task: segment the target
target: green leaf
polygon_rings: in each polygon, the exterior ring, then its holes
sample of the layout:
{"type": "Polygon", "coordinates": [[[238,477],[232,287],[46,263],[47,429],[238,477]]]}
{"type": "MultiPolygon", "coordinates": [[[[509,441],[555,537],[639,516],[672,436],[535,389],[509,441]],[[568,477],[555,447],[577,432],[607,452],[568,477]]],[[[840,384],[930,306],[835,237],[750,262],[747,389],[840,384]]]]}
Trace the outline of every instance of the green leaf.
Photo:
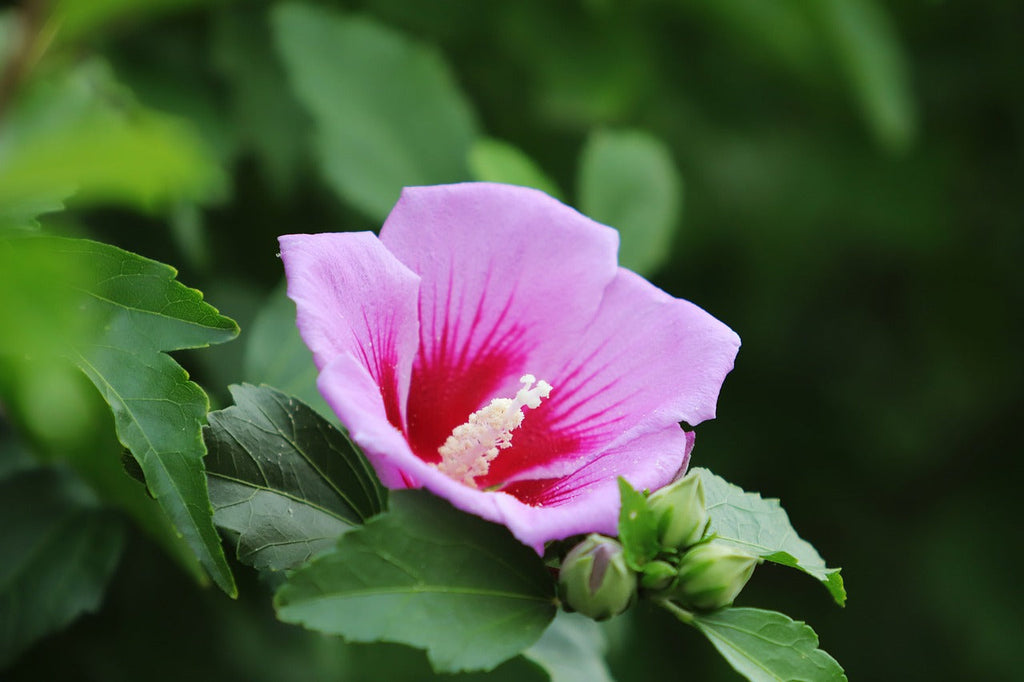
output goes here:
{"type": "Polygon", "coordinates": [[[57,28],[56,35],[61,42],[68,42],[76,40],[89,33],[131,19],[135,20],[167,14],[172,11],[209,3],[213,0],[151,0],[141,3],[136,0],[58,0],[54,7],[52,21],[57,28]]]}
{"type": "Polygon", "coordinates": [[[247,382],[267,384],[296,397],[314,409],[322,416],[336,423],[337,417],[320,394],[316,382],[318,374],[311,352],[302,340],[296,325],[296,305],[286,296],[286,282],[282,283],[269,295],[249,331],[243,359],[243,374],[247,382]]]}
{"type": "Polygon", "coordinates": [[[426,649],[433,668],[440,673],[493,668],[535,643],[556,613],[554,582],[538,555],[514,539],[507,529],[455,510],[448,503],[423,491],[398,491],[391,494],[389,512],[342,536],[334,552],[316,558],[306,567],[297,571],[275,595],[278,618],[360,642],[391,641],[426,649]]]}
{"type": "Polygon", "coordinates": [[[123,524],[117,515],[98,506],[81,483],[67,474],[47,469],[29,469],[15,472],[0,480],[0,545],[3,549],[3,560],[0,564],[0,668],[4,667],[34,641],[67,625],[80,615],[97,609],[120,556],[123,539],[123,524]]]}
{"type": "Polygon", "coordinates": [[[559,612],[554,621],[537,643],[524,651],[522,656],[534,662],[546,671],[551,682],[614,682],[603,657],[607,648],[604,634],[597,622],[578,614],[559,612]]]}
{"type": "Polygon", "coordinates": [[[837,661],[818,647],[818,637],[806,623],[793,620],[781,613],[751,608],[726,608],[711,613],[694,616],[693,625],[704,634],[735,670],[753,682],[781,682],[795,680],[806,682],[839,682],[848,679],[837,661]]]}
{"type": "Polygon", "coordinates": [[[846,594],[839,568],[829,568],[813,546],[797,535],[778,499],[766,499],[755,493],[749,493],[702,468],[697,468],[705,488],[707,507],[710,517],[709,533],[715,535],[719,540],[778,564],[798,569],[820,580],[840,606],[845,605],[846,594]]]}
{"type": "Polygon", "coordinates": [[[386,495],[369,463],[351,444],[345,436],[305,404],[270,387],[243,385],[230,387],[236,406],[208,414],[209,424],[205,431],[207,449],[206,466],[215,524],[234,539],[239,560],[260,569],[280,570],[293,568],[335,544],[341,534],[384,510],[386,495]]]}
{"type": "Polygon", "coordinates": [[[92,60],[67,73],[56,74],[52,79],[35,82],[15,103],[0,128],[0,214],[18,214],[33,206],[53,207],[56,201],[70,195],[73,202],[118,202],[151,209],[184,200],[205,201],[224,191],[225,177],[205,145],[188,122],[142,107],[113,77],[107,65],[92,60]]]}
{"type": "Polygon", "coordinates": [[[634,490],[627,480],[620,476],[618,482],[621,501],[618,529],[620,542],[622,543],[627,564],[635,571],[642,571],[645,564],[655,558],[660,550],[658,531],[658,518],[648,506],[646,496],[642,493],[634,490]]]}
{"type": "Polygon", "coordinates": [[[561,193],[557,186],[532,159],[519,149],[503,141],[484,137],[475,141],[469,152],[468,160],[470,172],[475,180],[516,185],[535,188],[545,192],[554,198],[561,198],[561,193]]]}
{"type": "Polygon", "coordinates": [[[82,281],[83,303],[99,323],[99,335],[90,342],[78,345],[72,353],[76,363],[92,381],[113,411],[118,438],[132,453],[145,474],[148,489],[195,552],[203,566],[218,585],[232,596],[237,592],[213,523],[203,464],[205,452],[201,431],[209,406],[206,394],[171,357],[162,352],[205,346],[230,340],[238,334],[238,326],[202,300],[202,294],[177,282],[174,268],[107,245],[85,240],[53,240],[57,250],[67,257],[89,266],[88,276],[82,281]]]}
{"type": "Polygon", "coordinates": [[[682,182],[668,149],[659,139],[640,131],[597,131],[590,136],[582,153],[579,175],[579,194],[580,210],[591,218],[618,229],[621,237],[619,261],[622,266],[643,274],[649,274],[657,270],[669,256],[673,232],[679,220],[682,197],[682,182]]]}
{"type": "Polygon", "coordinates": [[[301,3],[279,5],[272,15],[275,37],[294,90],[315,121],[318,137],[317,147],[326,178],[339,196],[377,220],[387,215],[404,186],[446,183],[467,180],[466,157],[475,133],[473,115],[446,65],[435,52],[376,22],[301,3]]]}
{"type": "Polygon", "coordinates": [[[898,151],[906,148],[913,139],[916,124],[913,99],[910,90],[907,65],[899,41],[886,10],[873,0],[828,0],[811,4],[818,16],[819,21],[869,125],[879,140],[889,148],[898,151]]]}
{"type": "Polygon", "coordinates": [[[273,190],[283,197],[294,190],[302,180],[301,172],[306,161],[307,146],[305,140],[295,132],[309,127],[309,116],[289,94],[289,88],[281,61],[273,46],[267,13],[244,5],[214,14],[212,42],[212,61],[223,76],[229,91],[232,129],[243,144],[252,150],[273,190]]]}

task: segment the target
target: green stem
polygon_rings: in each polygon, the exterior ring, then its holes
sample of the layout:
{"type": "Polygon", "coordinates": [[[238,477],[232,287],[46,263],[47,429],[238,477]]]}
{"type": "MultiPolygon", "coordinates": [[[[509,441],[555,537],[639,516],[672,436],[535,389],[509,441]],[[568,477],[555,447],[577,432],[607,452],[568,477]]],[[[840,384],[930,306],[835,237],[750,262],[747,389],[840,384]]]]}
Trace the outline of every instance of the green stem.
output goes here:
{"type": "Polygon", "coordinates": [[[666,599],[656,601],[656,603],[670,612],[674,615],[681,621],[687,624],[692,625],[694,621],[694,614],[691,612],[666,599]]]}

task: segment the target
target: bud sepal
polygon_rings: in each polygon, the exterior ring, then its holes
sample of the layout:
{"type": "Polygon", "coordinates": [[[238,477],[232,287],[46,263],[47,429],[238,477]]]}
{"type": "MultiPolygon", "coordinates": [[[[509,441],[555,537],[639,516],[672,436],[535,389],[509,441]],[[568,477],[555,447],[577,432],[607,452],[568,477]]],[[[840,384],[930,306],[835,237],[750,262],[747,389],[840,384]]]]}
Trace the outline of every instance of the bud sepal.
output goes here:
{"type": "Polygon", "coordinates": [[[637,574],[628,567],[621,544],[614,539],[597,534],[591,534],[575,547],[566,555],[559,572],[559,586],[562,599],[568,610],[573,610],[596,620],[603,620],[622,613],[634,603],[637,595],[638,581],[637,574]]]}
{"type": "Polygon", "coordinates": [[[712,540],[693,547],[684,554],[680,560],[678,576],[671,590],[673,599],[686,606],[705,611],[715,610],[732,604],[750,578],[761,559],[726,544],[712,540]]]}

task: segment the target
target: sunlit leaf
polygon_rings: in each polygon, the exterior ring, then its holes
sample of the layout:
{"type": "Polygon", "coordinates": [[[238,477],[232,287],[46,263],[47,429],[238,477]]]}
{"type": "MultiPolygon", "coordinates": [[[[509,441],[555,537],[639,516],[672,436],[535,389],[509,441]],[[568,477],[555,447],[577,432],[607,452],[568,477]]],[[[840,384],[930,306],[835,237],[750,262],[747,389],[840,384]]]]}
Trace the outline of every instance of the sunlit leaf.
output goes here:
{"type": "Polygon", "coordinates": [[[334,545],[341,534],[384,510],[385,493],[369,463],[340,432],[305,404],[272,388],[242,385],[230,387],[236,406],[209,414],[209,425],[205,432],[208,451],[206,465],[215,524],[233,538],[239,559],[260,569],[281,570],[295,567],[321,551],[334,545]]]}
{"type": "Polygon", "coordinates": [[[113,78],[105,64],[95,61],[78,66],[74,71],[32,84],[5,114],[4,126],[0,127],[0,215],[23,212],[25,206],[48,206],[68,196],[71,202],[127,203],[147,210],[182,200],[205,200],[223,191],[224,175],[189,123],[140,106],[113,78]]]}
{"type": "Polygon", "coordinates": [[[272,27],[294,91],[316,122],[318,154],[327,180],[339,195],[373,218],[381,219],[390,211],[403,186],[446,183],[467,180],[466,158],[475,130],[472,113],[444,62],[435,52],[374,21],[303,3],[286,3],[274,8],[272,27]]]}
{"type": "Polygon", "coordinates": [[[361,642],[384,640],[426,649],[432,665],[437,672],[490,669],[534,644],[555,615],[554,582],[538,555],[514,539],[507,529],[455,510],[445,501],[419,490],[392,492],[389,503],[390,511],[343,535],[334,552],[317,557],[308,566],[297,571],[278,592],[275,601],[280,619],[361,642]]]}

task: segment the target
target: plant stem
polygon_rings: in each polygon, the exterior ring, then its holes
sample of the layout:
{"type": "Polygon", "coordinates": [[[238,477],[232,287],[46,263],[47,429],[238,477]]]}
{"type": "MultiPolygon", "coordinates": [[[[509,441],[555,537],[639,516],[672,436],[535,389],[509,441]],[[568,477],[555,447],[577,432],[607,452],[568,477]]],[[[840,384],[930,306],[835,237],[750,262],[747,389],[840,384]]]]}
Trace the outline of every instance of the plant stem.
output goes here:
{"type": "Polygon", "coordinates": [[[656,601],[659,605],[667,610],[677,617],[681,621],[687,624],[693,624],[694,618],[694,614],[691,612],[666,599],[656,601]]]}

